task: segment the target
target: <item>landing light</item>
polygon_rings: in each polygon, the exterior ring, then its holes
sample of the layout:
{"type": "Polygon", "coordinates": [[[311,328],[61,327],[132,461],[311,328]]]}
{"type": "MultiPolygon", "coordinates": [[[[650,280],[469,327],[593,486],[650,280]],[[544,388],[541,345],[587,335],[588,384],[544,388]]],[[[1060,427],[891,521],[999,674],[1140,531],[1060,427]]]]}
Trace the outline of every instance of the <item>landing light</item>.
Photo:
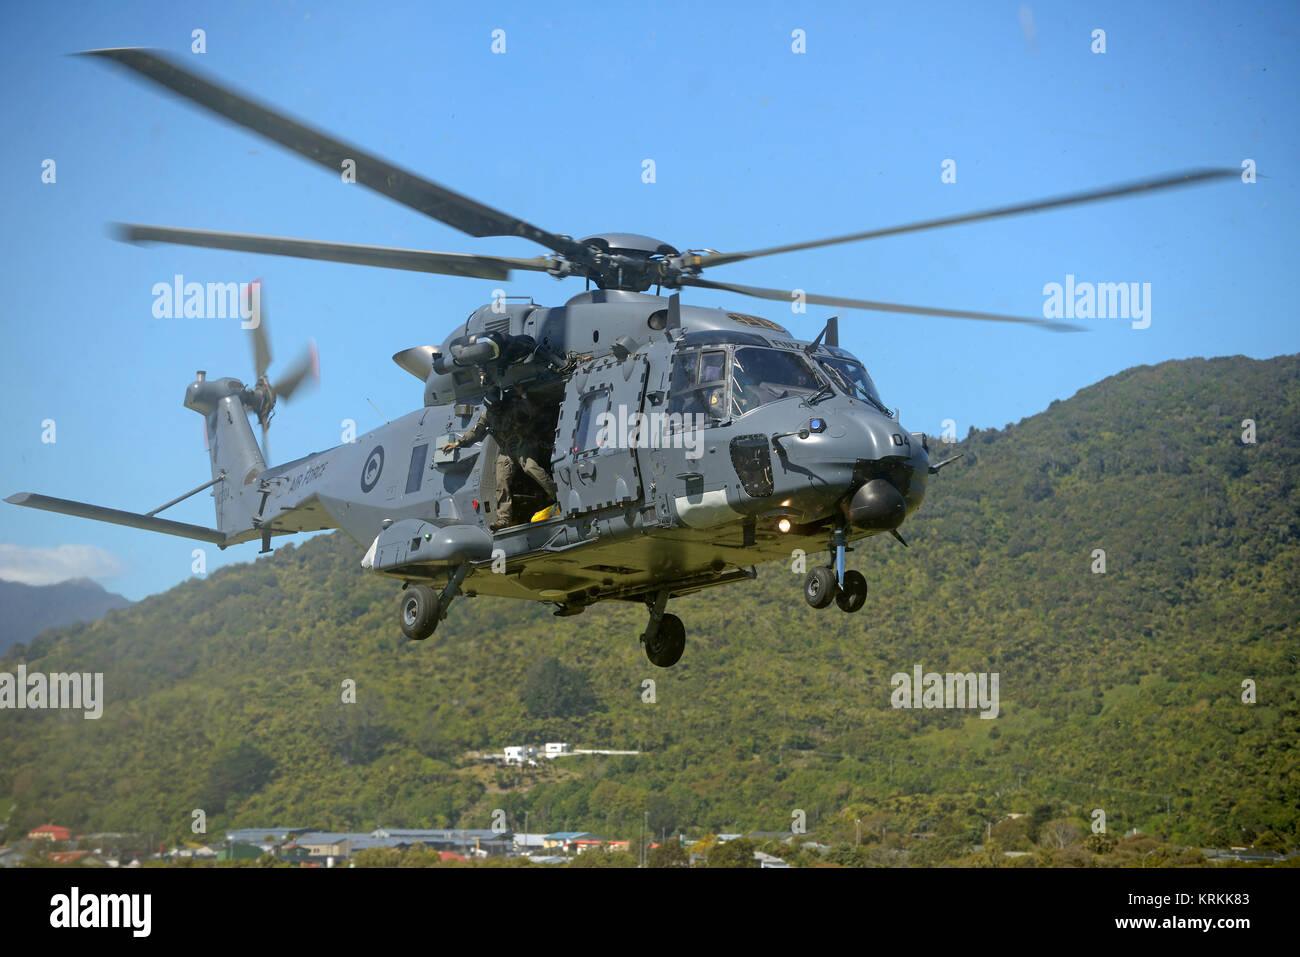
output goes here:
{"type": "Polygon", "coordinates": [[[777,527],[782,534],[788,533],[791,528],[791,521],[787,518],[781,518],[778,523],[777,527]]]}

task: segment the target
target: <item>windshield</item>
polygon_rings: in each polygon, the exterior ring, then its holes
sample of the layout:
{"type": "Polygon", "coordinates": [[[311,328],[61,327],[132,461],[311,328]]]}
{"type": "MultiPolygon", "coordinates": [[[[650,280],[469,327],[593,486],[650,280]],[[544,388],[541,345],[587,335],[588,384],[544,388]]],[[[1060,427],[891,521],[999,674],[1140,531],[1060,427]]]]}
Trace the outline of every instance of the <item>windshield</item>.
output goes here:
{"type": "Polygon", "coordinates": [[[795,353],[756,347],[742,347],[736,349],[733,357],[731,383],[733,413],[738,416],[767,403],[792,396],[806,396],[824,387],[821,379],[804,357],[795,353]]]}
{"type": "Polygon", "coordinates": [[[848,395],[868,401],[882,410],[886,410],[870,377],[861,363],[855,360],[830,357],[819,357],[819,362],[839,387],[848,395]]]}

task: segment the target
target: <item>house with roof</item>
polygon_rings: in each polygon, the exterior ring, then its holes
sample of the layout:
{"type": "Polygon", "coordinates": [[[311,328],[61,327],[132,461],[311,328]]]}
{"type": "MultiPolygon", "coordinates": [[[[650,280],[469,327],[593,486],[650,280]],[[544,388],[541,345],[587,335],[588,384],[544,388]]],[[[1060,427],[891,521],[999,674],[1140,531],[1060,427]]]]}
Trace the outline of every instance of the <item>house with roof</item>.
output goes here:
{"type": "Polygon", "coordinates": [[[33,829],[27,833],[28,840],[62,841],[71,841],[71,834],[69,829],[51,824],[47,824],[33,829]]]}
{"type": "Polygon", "coordinates": [[[363,833],[310,831],[297,835],[291,843],[286,845],[286,849],[304,853],[311,857],[348,857],[356,850],[365,849],[366,846],[384,846],[369,843],[370,835],[363,833]]]}
{"type": "Polygon", "coordinates": [[[545,849],[547,835],[543,833],[535,833],[513,832],[512,837],[515,850],[527,854],[537,850],[545,849]]]}
{"type": "Polygon", "coordinates": [[[590,832],[556,832],[543,837],[543,848],[566,850],[575,841],[580,840],[599,839],[590,832]]]}
{"type": "Polygon", "coordinates": [[[284,828],[251,828],[231,829],[226,832],[226,840],[232,842],[239,842],[251,844],[281,844],[294,835],[310,831],[308,827],[284,828]]]}
{"type": "Polygon", "coordinates": [[[514,837],[512,832],[486,829],[416,829],[378,828],[372,833],[373,837],[398,841],[403,846],[410,846],[419,843],[431,850],[458,852],[463,855],[478,856],[498,856],[510,853],[514,847],[514,837]]]}
{"type": "Polygon", "coordinates": [[[107,866],[106,861],[98,855],[86,850],[67,851],[53,852],[49,854],[49,862],[57,866],[96,866],[100,867],[107,866]]]}

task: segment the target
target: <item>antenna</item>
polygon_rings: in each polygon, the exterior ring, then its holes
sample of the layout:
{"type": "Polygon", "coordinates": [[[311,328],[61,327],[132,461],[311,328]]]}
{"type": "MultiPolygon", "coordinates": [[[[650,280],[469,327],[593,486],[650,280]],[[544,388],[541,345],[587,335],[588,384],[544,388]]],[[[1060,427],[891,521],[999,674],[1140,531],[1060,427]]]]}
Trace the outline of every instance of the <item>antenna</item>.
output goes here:
{"type": "Polygon", "coordinates": [[[826,324],[813,342],[803,348],[805,353],[811,356],[822,342],[824,336],[828,346],[838,346],[838,317],[834,316],[829,319],[826,324]]]}
{"type": "Polygon", "coordinates": [[[366,400],[387,424],[390,421],[377,407],[369,397],[368,396],[366,400]]]}

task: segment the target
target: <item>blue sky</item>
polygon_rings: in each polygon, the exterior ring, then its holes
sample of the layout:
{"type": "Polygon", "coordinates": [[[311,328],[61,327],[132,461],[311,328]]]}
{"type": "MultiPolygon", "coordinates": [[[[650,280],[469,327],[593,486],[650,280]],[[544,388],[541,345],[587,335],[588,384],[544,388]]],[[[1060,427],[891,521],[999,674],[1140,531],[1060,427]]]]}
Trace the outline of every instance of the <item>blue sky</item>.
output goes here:
{"type": "MultiPolygon", "coordinates": [[[[911,430],[1004,426],[1121,369],[1175,358],[1242,354],[1261,358],[1300,351],[1294,292],[1297,8],[1294,4],[821,4],[805,11],[788,4],[527,5],[178,3],[9,5],[0,104],[5,329],[2,495],[29,490],[143,512],[209,478],[200,417],[180,405],[193,372],[250,377],[247,337],[232,320],[154,319],[152,286],[178,273],[201,283],[263,279],[280,369],[310,336],[319,345],[323,388],[279,409],[271,447],[275,462],[338,444],[345,418],[364,429],[380,423],[367,398],[391,418],[421,404],[421,386],[388,358],[406,346],[438,342],[499,283],[174,247],[133,247],[108,238],[107,223],[128,221],[442,250],[530,256],[543,251],[519,239],[474,239],[339,178],[101,63],[65,55],[88,47],[154,46],[383,157],[556,233],[643,232],[684,248],[746,249],[902,223],[1196,167],[1257,163],[1258,179],[756,260],[713,269],[711,279],[936,306],[1040,316],[1044,284],[1066,280],[1151,283],[1152,325],[1139,331],[1123,320],[1094,320],[1086,334],[1054,335],[1019,327],[841,311],[842,343],[863,358],[887,401],[911,430]],[[191,53],[192,30],[206,31],[206,54],[191,53]],[[55,159],[57,182],[41,183],[41,162],[55,159]],[[793,30],[806,31],[806,54],[791,52],[793,30]],[[1106,53],[1091,53],[1093,30],[1105,30],[1106,53]],[[945,159],[956,161],[957,182],[940,182],[945,159]],[[505,30],[506,53],[491,52],[494,29],[505,30]],[[41,442],[43,420],[55,420],[56,442],[41,442]],[[645,158],[655,160],[656,183],[641,182],[645,158]]],[[[0,504],[0,577],[43,561],[137,599],[190,577],[192,542],[0,504]]],[[[811,339],[831,312],[690,290],[687,301],[766,314],[811,339]]],[[[521,273],[507,291],[557,305],[583,286],[521,273]]],[[[202,494],[166,514],[211,526],[211,499],[202,494]]],[[[256,544],[207,558],[208,566],[254,559],[256,544]]]]}

